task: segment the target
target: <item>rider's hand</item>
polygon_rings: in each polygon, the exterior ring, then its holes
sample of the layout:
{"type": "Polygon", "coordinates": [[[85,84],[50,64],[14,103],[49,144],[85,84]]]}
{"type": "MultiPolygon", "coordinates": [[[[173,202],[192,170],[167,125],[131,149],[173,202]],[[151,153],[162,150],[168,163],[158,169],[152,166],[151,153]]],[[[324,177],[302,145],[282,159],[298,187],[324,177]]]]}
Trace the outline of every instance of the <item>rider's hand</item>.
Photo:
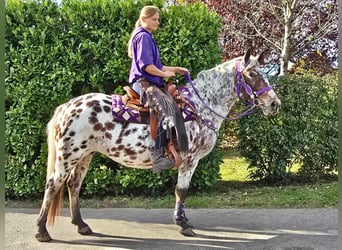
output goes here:
{"type": "Polygon", "coordinates": [[[175,77],[175,73],[170,71],[164,71],[163,75],[164,73],[164,76],[162,77],[167,78],[175,77]]]}
{"type": "Polygon", "coordinates": [[[177,67],[177,73],[182,74],[180,75],[184,75],[190,71],[186,68],[182,67],[177,67]]]}

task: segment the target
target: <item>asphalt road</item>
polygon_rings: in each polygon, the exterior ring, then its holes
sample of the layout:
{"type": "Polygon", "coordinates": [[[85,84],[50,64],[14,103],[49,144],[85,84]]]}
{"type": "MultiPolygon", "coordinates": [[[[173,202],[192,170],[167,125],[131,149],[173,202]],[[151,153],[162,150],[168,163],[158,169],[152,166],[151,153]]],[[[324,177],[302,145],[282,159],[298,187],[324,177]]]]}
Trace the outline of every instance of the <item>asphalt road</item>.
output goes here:
{"type": "Polygon", "coordinates": [[[36,223],[39,211],[38,209],[17,209],[5,208],[5,225],[6,249],[119,249],[229,249],[248,249],[257,250],[261,249],[280,250],[311,250],[315,249],[330,250],[337,249],[338,229],[338,218],[337,209],[261,209],[257,210],[249,209],[186,209],[187,216],[194,225],[195,237],[185,237],[179,233],[179,227],[173,224],[172,219],[173,209],[129,209],[121,208],[99,209],[81,209],[85,221],[95,233],[90,236],[83,236],[77,233],[77,228],[70,223],[69,211],[64,209],[61,216],[57,220],[54,226],[49,226],[48,230],[53,240],[47,243],[38,242],[34,236],[37,230],[36,223]]]}

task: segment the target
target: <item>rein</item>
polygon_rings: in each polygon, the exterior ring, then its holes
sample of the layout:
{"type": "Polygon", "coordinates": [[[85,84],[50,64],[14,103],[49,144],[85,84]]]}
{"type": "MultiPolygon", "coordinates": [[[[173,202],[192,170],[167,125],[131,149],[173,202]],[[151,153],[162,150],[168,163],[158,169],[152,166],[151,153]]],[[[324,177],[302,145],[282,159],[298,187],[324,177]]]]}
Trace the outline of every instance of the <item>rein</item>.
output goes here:
{"type": "Polygon", "coordinates": [[[241,74],[240,63],[238,60],[237,65],[237,71],[238,83],[236,91],[238,97],[241,99],[240,96],[241,92],[241,88],[245,88],[246,91],[253,101],[248,103],[250,106],[250,108],[243,112],[235,115],[232,117],[225,117],[218,113],[206,103],[199,93],[192,80],[190,74],[190,72],[187,72],[184,76],[188,82],[189,82],[195,93],[200,100],[205,106],[207,108],[213,113],[219,117],[227,121],[232,121],[240,119],[255,112],[254,108],[257,106],[254,100],[254,96],[258,96],[273,88],[270,86],[268,86],[254,93],[250,86],[245,83],[241,74]]]}

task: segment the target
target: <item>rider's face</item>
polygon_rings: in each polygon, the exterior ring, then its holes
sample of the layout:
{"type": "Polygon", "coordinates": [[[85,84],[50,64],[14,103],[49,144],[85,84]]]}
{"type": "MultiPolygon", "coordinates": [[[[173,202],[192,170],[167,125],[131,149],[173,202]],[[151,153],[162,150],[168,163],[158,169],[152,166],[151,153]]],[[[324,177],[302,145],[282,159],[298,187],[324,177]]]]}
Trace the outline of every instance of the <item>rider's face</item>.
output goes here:
{"type": "Polygon", "coordinates": [[[148,17],[142,17],[141,22],[142,20],[142,27],[146,29],[147,31],[151,32],[156,31],[159,25],[159,14],[158,12],[153,15],[153,16],[146,18],[148,17]]]}

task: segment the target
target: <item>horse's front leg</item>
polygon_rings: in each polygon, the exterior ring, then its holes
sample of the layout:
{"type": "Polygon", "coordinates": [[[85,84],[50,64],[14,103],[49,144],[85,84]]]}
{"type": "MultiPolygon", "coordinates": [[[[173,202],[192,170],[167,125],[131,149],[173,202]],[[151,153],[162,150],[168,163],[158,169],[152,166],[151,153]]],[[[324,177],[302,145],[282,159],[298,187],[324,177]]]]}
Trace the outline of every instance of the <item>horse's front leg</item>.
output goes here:
{"type": "Polygon", "coordinates": [[[176,201],[174,215],[173,217],[174,223],[181,227],[181,234],[185,235],[186,236],[193,236],[196,234],[192,231],[193,226],[189,221],[185,214],[185,199],[188,192],[190,182],[193,172],[193,168],[192,171],[186,170],[188,171],[181,171],[181,168],[180,171],[178,175],[178,180],[175,191],[176,201]]]}

